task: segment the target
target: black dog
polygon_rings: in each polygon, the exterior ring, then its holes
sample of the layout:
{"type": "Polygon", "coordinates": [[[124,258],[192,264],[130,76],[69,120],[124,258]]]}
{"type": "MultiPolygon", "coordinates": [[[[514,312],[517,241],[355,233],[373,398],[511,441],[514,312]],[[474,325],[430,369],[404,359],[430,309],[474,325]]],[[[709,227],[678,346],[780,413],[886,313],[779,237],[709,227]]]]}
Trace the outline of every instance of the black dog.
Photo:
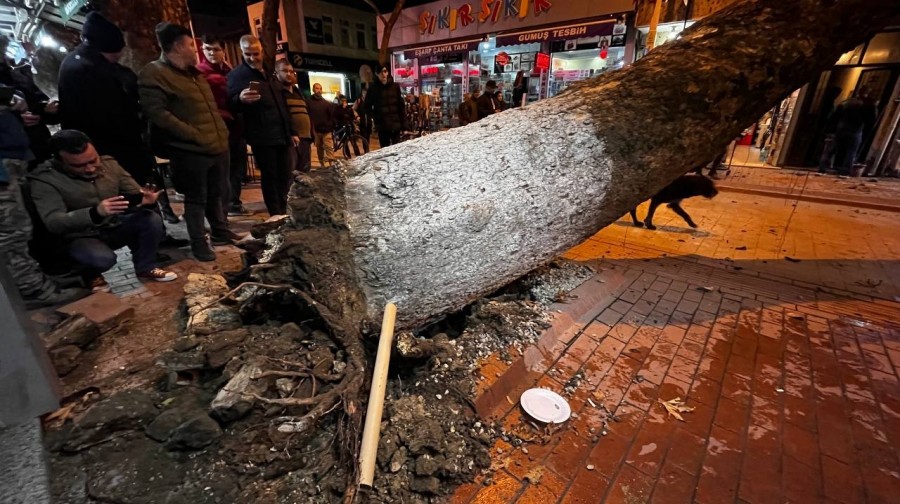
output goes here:
{"type": "Polygon", "coordinates": [[[652,219],[657,208],[661,204],[667,203],[672,210],[684,219],[691,228],[698,227],[680,205],[681,200],[697,196],[703,196],[709,199],[714,197],[718,193],[713,180],[701,175],[683,175],[652,197],[647,216],[644,223],[640,222],[637,217],[636,208],[630,211],[634,226],[641,227],[646,225],[647,229],[653,230],[657,229],[652,223],[652,219]]]}

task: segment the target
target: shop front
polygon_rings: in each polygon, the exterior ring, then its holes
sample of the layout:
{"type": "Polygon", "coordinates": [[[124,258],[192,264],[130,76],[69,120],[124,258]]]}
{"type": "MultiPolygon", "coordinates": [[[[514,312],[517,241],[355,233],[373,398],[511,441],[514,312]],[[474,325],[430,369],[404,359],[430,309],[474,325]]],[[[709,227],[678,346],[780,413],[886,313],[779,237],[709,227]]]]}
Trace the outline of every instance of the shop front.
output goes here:
{"type": "Polygon", "coordinates": [[[351,100],[360,95],[361,81],[359,73],[362,65],[369,65],[372,69],[376,66],[375,62],[354,59],[287,51],[287,57],[298,76],[298,86],[305,93],[312,94],[312,86],[317,83],[321,84],[323,88],[323,97],[331,102],[339,95],[347,96],[351,100]]]}
{"type": "Polygon", "coordinates": [[[555,95],[572,83],[626,65],[633,54],[633,33],[630,10],[634,6],[631,0],[574,1],[565,3],[541,1],[484,1],[477,6],[465,1],[446,0],[404,10],[399,25],[395,27],[391,37],[393,77],[405,93],[428,97],[431,109],[440,114],[443,127],[455,125],[456,111],[465,94],[480,91],[488,80],[496,81],[504,101],[511,106],[514,82],[519,74],[523,78],[527,91],[523,100],[526,103],[555,95]]]}

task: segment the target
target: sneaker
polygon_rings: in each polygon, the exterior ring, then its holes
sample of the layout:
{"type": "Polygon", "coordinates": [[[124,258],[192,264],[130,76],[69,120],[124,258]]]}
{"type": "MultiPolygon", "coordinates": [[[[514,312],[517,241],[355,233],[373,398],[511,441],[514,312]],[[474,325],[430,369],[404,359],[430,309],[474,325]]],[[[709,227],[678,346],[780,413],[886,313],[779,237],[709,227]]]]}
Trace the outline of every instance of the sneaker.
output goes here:
{"type": "Polygon", "coordinates": [[[47,307],[65,304],[75,301],[89,295],[91,291],[81,288],[60,288],[33,298],[27,298],[24,300],[26,308],[30,310],[47,307]]]}
{"type": "Polygon", "coordinates": [[[251,216],[255,214],[255,212],[249,209],[242,205],[237,205],[229,208],[228,212],[228,216],[251,216]]]}
{"type": "Polygon", "coordinates": [[[101,275],[90,282],[90,288],[92,292],[97,293],[106,293],[110,292],[110,286],[105,279],[101,275]]]}
{"type": "Polygon", "coordinates": [[[163,282],[167,282],[172,281],[178,278],[178,275],[176,273],[158,268],[154,268],[146,272],[141,273],[137,273],[137,277],[141,279],[152,279],[156,281],[163,282]]]}
{"type": "Polygon", "coordinates": [[[208,242],[204,240],[205,241],[194,243],[191,246],[192,253],[197,261],[208,262],[216,260],[216,253],[212,249],[208,242]]]}

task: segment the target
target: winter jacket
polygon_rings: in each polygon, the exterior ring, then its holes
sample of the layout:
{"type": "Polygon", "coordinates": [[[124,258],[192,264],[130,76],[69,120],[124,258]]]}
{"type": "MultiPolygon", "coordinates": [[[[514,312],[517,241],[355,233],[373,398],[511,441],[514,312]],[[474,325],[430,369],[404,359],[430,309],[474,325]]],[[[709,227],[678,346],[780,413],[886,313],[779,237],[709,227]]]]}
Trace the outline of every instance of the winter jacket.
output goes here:
{"type": "Polygon", "coordinates": [[[334,104],[324,99],[322,96],[313,94],[308,101],[309,111],[315,131],[319,133],[328,133],[333,131],[336,126],[336,120],[335,116],[336,108],[334,104]]]}
{"type": "Polygon", "coordinates": [[[383,85],[377,80],[368,90],[365,105],[370,115],[374,118],[376,126],[379,131],[392,132],[401,131],[407,129],[404,103],[399,86],[392,81],[383,85]]]}
{"type": "Polygon", "coordinates": [[[495,93],[486,93],[481,94],[477,100],[477,119],[481,119],[493,114],[502,109],[502,103],[497,98],[495,93]]]}
{"type": "Polygon", "coordinates": [[[356,115],[352,107],[348,105],[346,108],[341,106],[337,106],[335,111],[337,125],[340,127],[345,125],[355,123],[356,115]]]}
{"type": "Polygon", "coordinates": [[[262,147],[271,146],[285,146],[290,144],[291,132],[290,115],[282,93],[283,85],[273,77],[269,78],[261,72],[249,66],[245,61],[230,71],[227,77],[227,91],[232,112],[240,114],[243,121],[244,137],[249,145],[262,147]],[[240,93],[250,86],[251,81],[259,82],[260,101],[250,104],[243,104],[240,100],[240,93]]]}
{"type": "Polygon", "coordinates": [[[196,68],[178,69],[162,57],[146,65],[139,74],[139,85],[141,104],[145,114],[151,124],[151,140],[157,155],[168,157],[171,148],[202,154],[217,155],[228,150],[228,131],[220,114],[209,84],[196,68]]]}
{"type": "Polygon", "coordinates": [[[470,98],[460,103],[458,107],[458,112],[461,126],[477,121],[478,119],[477,99],[473,98],[470,98]]]}
{"type": "Polygon", "coordinates": [[[49,149],[47,144],[51,135],[47,125],[59,124],[58,114],[44,114],[44,108],[49,100],[48,96],[34,83],[31,66],[25,66],[14,70],[6,60],[4,55],[0,55],[0,84],[15,88],[27,102],[29,112],[41,116],[41,120],[38,124],[31,126],[26,126],[25,130],[30,142],[31,149],[40,162],[50,157],[49,149]]]}
{"type": "Polygon", "coordinates": [[[227,75],[233,70],[227,63],[223,62],[217,65],[212,64],[208,60],[204,60],[197,65],[197,69],[203,74],[210,86],[216,101],[220,114],[227,123],[233,119],[229,104],[227,85],[227,75]]]}
{"type": "Polygon", "coordinates": [[[282,92],[291,115],[292,133],[302,139],[312,139],[313,135],[312,122],[309,113],[308,102],[296,86],[291,86],[290,89],[286,88],[282,88],[282,92]]]}
{"type": "Polygon", "coordinates": [[[826,128],[827,132],[842,135],[851,136],[859,134],[864,134],[872,129],[877,119],[877,114],[875,106],[869,102],[857,97],[853,97],[841,103],[829,117],[826,128]]]}
{"type": "Polygon", "coordinates": [[[61,235],[69,239],[98,235],[101,229],[119,225],[117,216],[100,217],[94,209],[102,200],[122,194],[137,194],[141,192],[141,188],[133,178],[110,156],[101,156],[101,166],[98,177],[92,181],[68,175],[56,160],[45,162],[28,175],[31,198],[42,221],[51,233],[61,235]]]}
{"type": "Polygon", "coordinates": [[[59,72],[59,84],[60,116],[62,128],[80,130],[89,136],[99,153],[114,155],[121,150],[130,150],[142,145],[146,126],[141,116],[137,77],[132,70],[119,64],[110,62],[94,48],[82,43],[64,59],[59,72]]]}
{"type": "MultiPolygon", "coordinates": [[[[33,160],[34,156],[29,147],[30,142],[26,130],[18,113],[13,111],[10,107],[0,107],[0,161],[3,159],[11,159],[29,161],[33,160]]],[[[0,175],[0,182],[9,182],[5,180],[0,175]]],[[[0,162],[0,172],[3,170],[2,162],[0,162]]],[[[8,87],[1,84],[0,87],[8,87]]]]}

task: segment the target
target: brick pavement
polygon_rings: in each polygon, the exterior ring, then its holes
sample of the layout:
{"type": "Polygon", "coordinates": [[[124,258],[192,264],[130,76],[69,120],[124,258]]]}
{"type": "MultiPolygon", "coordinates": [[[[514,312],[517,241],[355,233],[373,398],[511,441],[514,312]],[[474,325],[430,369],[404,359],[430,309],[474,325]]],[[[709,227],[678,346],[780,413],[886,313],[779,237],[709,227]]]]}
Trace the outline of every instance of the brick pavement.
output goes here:
{"type": "MultiPolygon", "coordinates": [[[[900,367],[900,304],[890,303],[892,321],[874,322],[847,317],[845,312],[869,302],[852,298],[818,302],[815,289],[794,288],[794,303],[770,298],[768,280],[728,272],[744,289],[723,288],[708,292],[680,271],[652,267],[652,262],[602,261],[603,271],[574,291],[575,301],[553,307],[562,311],[540,341],[495,378],[496,366],[483,379],[490,383],[478,399],[480,414],[501,420],[509,431],[521,430],[522,413],[508,401],[535,384],[561,392],[575,375],[584,377],[569,400],[576,415],[547,444],[525,443],[524,450],[499,441],[491,452],[499,467],[488,485],[478,482],[459,488],[452,503],[529,502],[716,503],[893,502],[900,483],[900,383],[897,378],[900,367]],[[668,417],[657,400],[680,397],[695,409],[681,422],[668,417]],[[600,403],[621,421],[604,424],[600,403]]],[[[693,265],[694,270],[713,276],[721,274],[713,266],[693,265]]]]}

